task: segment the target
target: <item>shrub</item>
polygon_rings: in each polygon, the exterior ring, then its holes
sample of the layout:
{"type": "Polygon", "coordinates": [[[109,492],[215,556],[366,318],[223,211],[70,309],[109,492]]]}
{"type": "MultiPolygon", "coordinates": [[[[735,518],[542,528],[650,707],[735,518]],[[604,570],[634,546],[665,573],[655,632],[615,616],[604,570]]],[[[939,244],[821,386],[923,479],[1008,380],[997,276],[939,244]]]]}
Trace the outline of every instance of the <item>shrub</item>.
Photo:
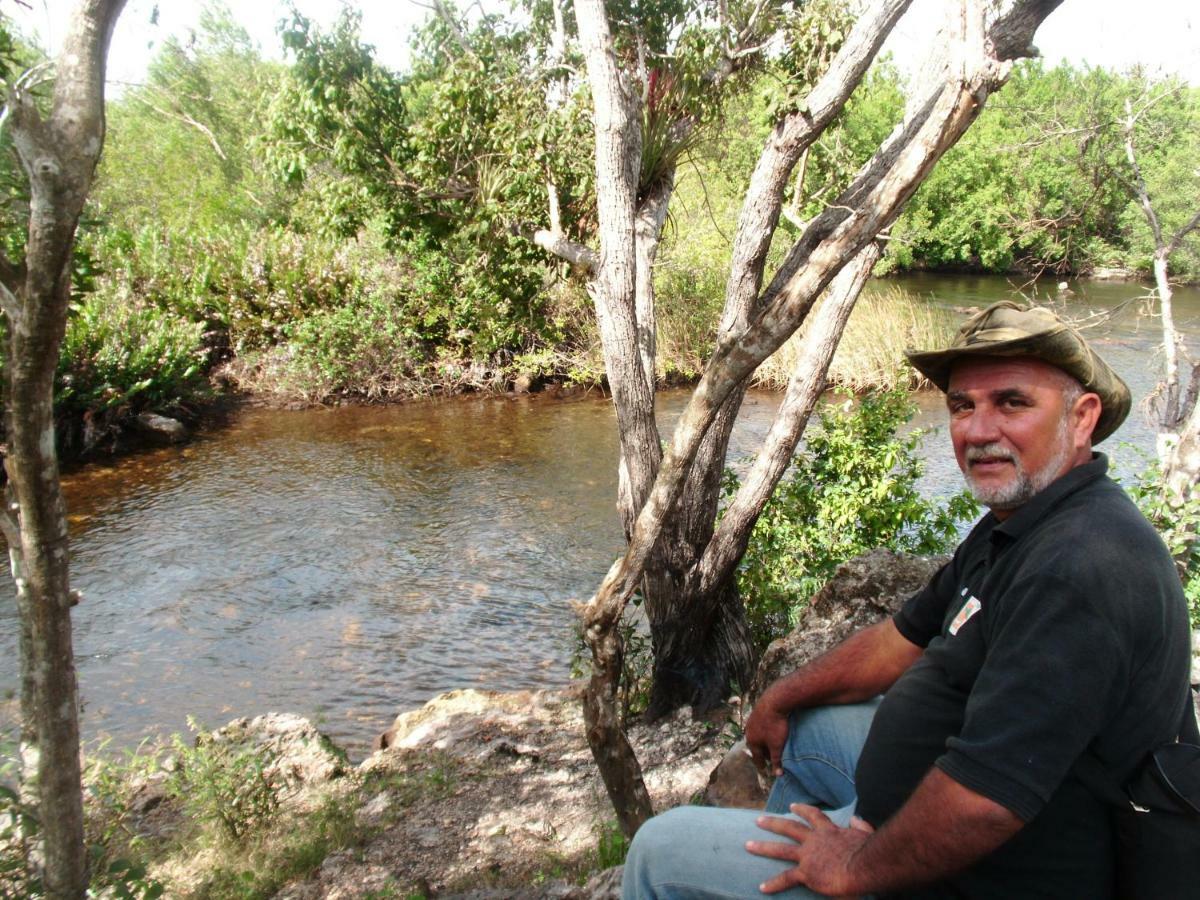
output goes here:
{"type": "MultiPolygon", "coordinates": [[[[794,625],[802,603],[827,581],[839,564],[876,547],[926,554],[945,552],[958,537],[958,524],[978,514],[978,505],[964,490],[947,502],[921,498],[915,485],[924,470],[918,451],[922,435],[916,431],[901,437],[896,432],[910,420],[916,408],[903,388],[865,394],[856,405],[849,399],[840,407],[821,410],[819,427],[809,434],[806,447],[776,489],[758,521],[738,571],[738,583],[757,646],[761,649],[794,625]]],[[[726,492],[731,497],[739,484],[733,472],[726,472],[726,492]]]]}
{"type": "Polygon", "coordinates": [[[141,408],[162,408],[174,406],[206,393],[204,369],[207,358],[203,345],[203,326],[139,301],[121,289],[90,294],[72,307],[60,355],[56,382],[58,408],[63,415],[79,415],[125,405],[141,408]]]}
{"type": "MultiPolygon", "coordinates": [[[[41,898],[47,895],[40,866],[32,850],[41,827],[37,812],[22,800],[19,787],[19,764],[7,747],[0,754],[0,898],[41,898]]],[[[90,843],[89,848],[91,875],[88,896],[119,898],[123,900],[155,900],[164,894],[164,885],[148,875],[145,866],[133,861],[115,856],[107,844],[90,843]]]]}
{"type": "Polygon", "coordinates": [[[311,400],[321,400],[338,395],[353,394],[373,399],[405,393],[422,356],[411,327],[400,313],[383,298],[371,296],[341,308],[320,312],[293,324],[287,329],[288,338],[282,361],[282,384],[311,400]]]}
{"type": "Polygon", "coordinates": [[[1193,629],[1200,628],[1200,516],[1200,497],[1195,496],[1183,501],[1169,497],[1164,488],[1161,469],[1158,464],[1151,464],[1137,477],[1129,488],[1129,492],[1143,513],[1159,532],[1176,562],[1180,572],[1188,605],[1190,621],[1193,629]]]}
{"type": "MultiPolygon", "coordinates": [[[[271,773],[277,756],[269,749],[207,734],[201,732],[191,746],[178,733],[172,737],[172,749],[178,759],[170,780],[170,791],[181,800],[186,811],[196,820],[214,826],[222,837],[235,841],[268,825],[279,809],[282,789],[271,773]]],[[[193,731],[201,731],[190,717],[189,724],[193,731]]]]}

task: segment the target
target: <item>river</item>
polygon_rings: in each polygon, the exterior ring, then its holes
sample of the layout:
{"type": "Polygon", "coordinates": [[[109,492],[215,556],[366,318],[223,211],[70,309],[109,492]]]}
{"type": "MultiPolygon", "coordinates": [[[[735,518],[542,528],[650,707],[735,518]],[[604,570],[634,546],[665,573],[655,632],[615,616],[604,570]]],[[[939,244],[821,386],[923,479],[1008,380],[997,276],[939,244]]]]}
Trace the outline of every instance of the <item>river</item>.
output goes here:
{"type": "MultiPolygon", "coordinates": [[[[572,603],[587,598],[622,546],[614,508],[617,449],[611,403],[594,393],[569,399],[476,397],[389,406],[290,411],[248,410],[189,444],[86,467],[64,478],[72,535],[72,581],[85,597],[74,616],[85,739],[124,748],[160,734],[184,730],[188,714],[210,728],[237,716],[287,709],[309,716],[356,756],[401,712],[447,689],[546,687],[567,683],[574,646],[572,603]]],[[[1155,383],[1154,323],[1127,314],[1096,337],[1103,351],[1141,400],[1155,383]]],[[[0,581],[0,728],[10,731],[15,720],[18,671],[13,587],[6,571],[0,581]]],[[[1011,290],[1002,278],[909,277],[900,283],[943,304],[983,305],[1011,290]]],[[[730,456],[733,463],[754,451],[769,426],[779,396],[752,391],[740,417],[730,456]]],[[[943,433],[926,440],[927,494],[957,491],[959,479],[943,433]]],[[[1154,436],[1136,412],[1106,446],[1126,472],[1140,465],[1124,441],[1149,450],[1154,436]]],[[[1112,308],[1145,289],[1137,284],[1079,284],[1071,306],[1112,308]]],[[[1180,291],[1178,317],[1190,335],[1200,334],[1200,289],[1180,291]]],[[[687,401],[687,390],[662,393],[659,407],[666,430],[687,401]]],[[[937,429],[943,417],[938,396],[923,396],[919,423],[937,429]]]]}

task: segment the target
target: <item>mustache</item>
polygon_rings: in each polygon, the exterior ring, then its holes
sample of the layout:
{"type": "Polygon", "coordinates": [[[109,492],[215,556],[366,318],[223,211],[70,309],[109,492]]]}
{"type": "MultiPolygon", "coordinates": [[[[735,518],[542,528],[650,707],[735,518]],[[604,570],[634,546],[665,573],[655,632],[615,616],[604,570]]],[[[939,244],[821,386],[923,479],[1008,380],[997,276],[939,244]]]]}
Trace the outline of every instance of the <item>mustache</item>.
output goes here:
{"type": "Polygon", "coordinates": [[[983,445],[969,447],[966,451],[966,462],[972,463],[983,459],[1002,460],[1016,462],[1015,454],[1007,448],[997,443],[990,443],[983,445]]]}

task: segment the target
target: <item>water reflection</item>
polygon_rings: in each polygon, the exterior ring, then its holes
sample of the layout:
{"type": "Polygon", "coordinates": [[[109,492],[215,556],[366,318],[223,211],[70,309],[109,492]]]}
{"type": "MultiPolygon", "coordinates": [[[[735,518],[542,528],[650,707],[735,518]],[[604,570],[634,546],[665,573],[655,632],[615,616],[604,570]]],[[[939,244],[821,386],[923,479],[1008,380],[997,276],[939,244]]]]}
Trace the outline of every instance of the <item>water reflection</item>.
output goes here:
{"type": "MultiPolygon", "coordinates": [[[[316,718],[340,741],[359,754],[396,713],[448,688],[472,686],[506,689],[564,684],[573,643],[571,601],[587,597],[622,546],[614,508],[617,448],[611,404],[596,395],[569,400],[485,398],[391,407],[282,412],[251,410],[185,448],[166,449],[85,469],[66,478],[73,542],[73,581],[86,597],[74,614],[86,737],[111,734],[117,746],[133,746],[145,736],[184,728],[188,713],[210,725],[271,710],[291,710],[316,718]]],[[[1154,386],[1153,327],[1128,315],[1100,336],[1107,355],[1141,399],[1154,386]]],[[[909,278],[905,285],[957,305],[985,305],[1008,288],[1002,280],[909,278]]],[[[778,403],[777,395],[752,392],[745,405],[730,457],[739,460],[759,445],[778,403]]],[[[0,688],[11,696],[18,684],[12,584],[5,572],[0,584],[0,688]]],[[[950,494],[961,483],[942,434],[928,439],[927,493],[950,494]]],[[[1112,308],[1138,291],[1137,287],[1102,285],[1082,291],[1073,303],[1112,308]]],[[[1151,447],[1152,435],[1136,413],[1113,439],[1151,447]]],[[[1195,333],[1200,296],[1184,291],[1180,298],[1180,320],[1195,333]]],[[[667,392],[660,403],[668,427],[686,402],[686,392],[667,392]]],[[[923,424],[942,424],[940,398],[923,399],[923,424]]],[[[0,724],[12,722],[16,710],[10,701],[0,707],[0,724]]]]}

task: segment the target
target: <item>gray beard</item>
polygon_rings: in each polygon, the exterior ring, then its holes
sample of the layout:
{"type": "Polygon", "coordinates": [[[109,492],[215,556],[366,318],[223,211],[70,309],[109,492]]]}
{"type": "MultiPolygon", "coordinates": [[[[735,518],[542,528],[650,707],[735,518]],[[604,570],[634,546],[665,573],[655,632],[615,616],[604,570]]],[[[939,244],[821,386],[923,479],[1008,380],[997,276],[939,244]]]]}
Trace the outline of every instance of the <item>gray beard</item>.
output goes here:
{"type": "Polygon", "coordinates": [[[983,457],[1000,457],[1010,460],[1014,467],[1014,476],[1008,483],[995,487],[986,487],[976,484],[970,474],[970,466],[964,474],[968,486],[975,497],[981,504],[993,510],[1007,511],[1016,509],[1022,506],[1057,479],[1059,473],[1071,455],[1072,449],[1068,440],[1068,423],[1065,416],[1054,439],[1058,447],[1054,455],[1040,471],[1031,475],[1024,470],[1019,459],[1007,449],[997,444],[991,444],[969,448],[966,455],[967,461],[983,457]]]}

